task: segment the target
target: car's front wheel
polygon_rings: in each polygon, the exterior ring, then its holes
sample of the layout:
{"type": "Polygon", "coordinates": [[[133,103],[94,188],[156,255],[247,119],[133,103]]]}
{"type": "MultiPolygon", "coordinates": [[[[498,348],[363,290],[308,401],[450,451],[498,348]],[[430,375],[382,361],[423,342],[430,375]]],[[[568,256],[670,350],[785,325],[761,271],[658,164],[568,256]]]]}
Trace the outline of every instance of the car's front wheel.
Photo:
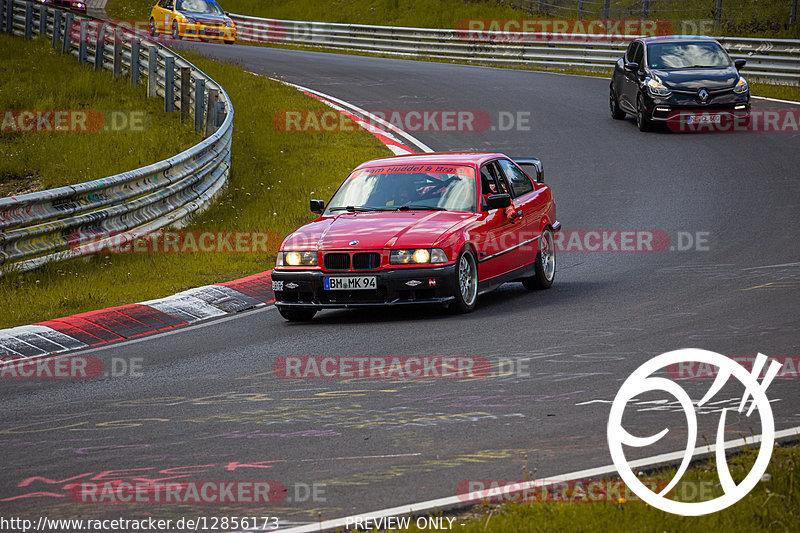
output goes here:
{"type": "Polygon", "coordinates": [[[543,231],[539,240],[539,244],[535,264],[535,270],[534,275],[523,279],[523,283],[526,289],[533,290],[547,289],[552,285],[555,277],[556,259],[556,252],[554,243],[553,230],[547,226],[543,231]]]}
{"type": "Polygon", "coordinates": [[[286,307],[278,305],[277,307],[279,312],[287,321],[294,322],[304,322],[312,320],[317,311],[314,309],[308,308],[286,307]]]}
{"type": "Polygon", "coordinates": [[[180,34],[178,24],[176,21],[173,21],[172,28],[172,39],[175,40],[179,40],[180,38],[180,34]]]}
{"type": "Polygon", "coordinates": [[[477,263],[473,254],[467,250],[463,250],[459,255],[456,263],[455,276],[455,299],[450,306],[451,312],[459,314],[464,313],[468,313],[474,310],[477,301],[478,285],[478,278],[477,263]]]}
{"type": "Polygon", "coordinates": [[[149,33],[151,37],[155,37],[156,33],[156,27],[155,22],[153,18],[151,18],[149,22],[149,33]]]}
{"type": "Polygon", "coordinates": [[[643,97],[640,94],[637,99],[637,113],[636,117],[638,129],[643,132],[650,131],[652,127],[652,123],[651,119],[647,117],[647,113],[643,97]]]}
{"type": "Polygon", "coordinates": [[[610,89],[609,100],[610,110],[612,118],[616,120],[621,120],[625,118],[626,114],[619,106],[619,102],[616,94],[612,85],[610,89]]]}

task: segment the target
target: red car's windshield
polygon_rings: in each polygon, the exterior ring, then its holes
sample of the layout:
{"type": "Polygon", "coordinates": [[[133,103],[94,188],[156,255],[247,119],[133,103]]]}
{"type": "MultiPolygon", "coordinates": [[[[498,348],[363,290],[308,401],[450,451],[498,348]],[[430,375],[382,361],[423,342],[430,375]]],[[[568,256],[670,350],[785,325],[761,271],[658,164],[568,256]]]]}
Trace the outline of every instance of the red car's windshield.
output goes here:
{"type": "Polygon", "coordinates": [[[368,168],[355,171],[336,193],[329,203],[327,213],[347,210],[403,210],[407,209],[459,211],[476,211],[476,185],[474,169],[467,166],[431,164],[433,165],[394,165],[368,168]]]}

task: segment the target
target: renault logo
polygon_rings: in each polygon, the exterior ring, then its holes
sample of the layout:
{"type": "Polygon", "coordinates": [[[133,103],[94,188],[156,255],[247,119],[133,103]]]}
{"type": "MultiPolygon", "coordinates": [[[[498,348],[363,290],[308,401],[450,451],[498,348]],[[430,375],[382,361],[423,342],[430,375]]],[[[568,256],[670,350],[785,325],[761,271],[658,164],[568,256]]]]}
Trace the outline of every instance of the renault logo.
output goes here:
{"type": "Polygon", "coordinates": [[[708,91],[705,89],[701,89],[698,91],[698,95],[700,99],[703,103],[707,102],[709,95],[708,91]]]}
{"type": "Polygon", "coordinates": [[[350,241],[349,244],[351,246],[355,246],[359,244],[359,241],[357,240],[352,240],[354,241],[350,241]]]}

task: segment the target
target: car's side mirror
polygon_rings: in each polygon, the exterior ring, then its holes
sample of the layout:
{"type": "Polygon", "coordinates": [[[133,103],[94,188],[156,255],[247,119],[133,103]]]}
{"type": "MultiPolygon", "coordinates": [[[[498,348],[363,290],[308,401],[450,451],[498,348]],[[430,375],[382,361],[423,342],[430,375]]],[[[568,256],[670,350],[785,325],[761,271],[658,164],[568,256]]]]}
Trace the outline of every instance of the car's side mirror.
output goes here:
{"type": "Polygon", "coordinates": [[[505,193],[495,194],[491,195],[486,198],[486,203],[489,210],[499,209],[503,209],[511,205],[511,198],[509,194],[505,193]]]}
{"type": "Polygon", "coordinates": [[[224,12],[224,15],[230,17],[230,12],[224,12]]]}
{"type": "Polygon", "coordinates": [[[636,62],[629,62],[624,65],[625,70],[632,72],[637,72],[639,69],[639,64],[636,62]]]}
{"type": "Polygon", "coordinates": [[[738,70],[744,67],[746,63],[746,60],[744,59],[735,59],[734,63],[736,68],[738,70]]]}
{"type": "Polygon", "coordinates": [[[323,200],[316,199],[312,199],[310,202],[310,209],[312,213],[318,214],[322,214],[325,208],[325,204],[323,200]]]}

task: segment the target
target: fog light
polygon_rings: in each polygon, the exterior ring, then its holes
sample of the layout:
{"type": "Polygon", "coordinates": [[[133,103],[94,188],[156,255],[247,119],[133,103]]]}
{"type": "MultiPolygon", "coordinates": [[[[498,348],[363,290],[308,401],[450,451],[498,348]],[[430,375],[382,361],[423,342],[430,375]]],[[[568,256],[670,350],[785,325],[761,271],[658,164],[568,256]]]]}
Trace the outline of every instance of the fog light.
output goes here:
{"type": "Polygon", "coordinates": [[[655,108],[656,111],[665,112],[669,112],[670,110],[670,108],[668,107],[660,106],[655,108]]]}
{"type": "Polygon", "coordinates": [[[746,105],[738,105],[733,109],[738,110],[745,109],[746,107],[746,105]]]}

